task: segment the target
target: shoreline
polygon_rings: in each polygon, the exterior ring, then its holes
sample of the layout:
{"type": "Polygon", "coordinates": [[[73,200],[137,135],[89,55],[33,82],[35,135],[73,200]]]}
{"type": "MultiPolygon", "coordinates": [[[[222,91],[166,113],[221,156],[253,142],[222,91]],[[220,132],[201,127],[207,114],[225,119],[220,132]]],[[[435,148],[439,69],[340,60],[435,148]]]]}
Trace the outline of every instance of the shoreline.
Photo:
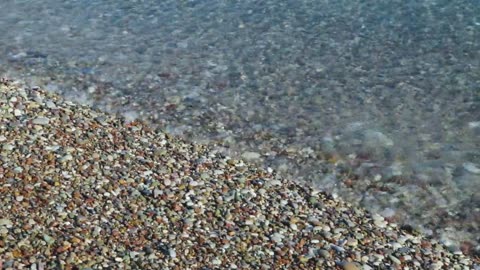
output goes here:
{"type": "Polygon", "coordinates": [[[61,265],[67,269],[82,267],[97,269],[112,267],[152,269],[200,269],[206,267],[225,269],[268,269],[273,266],[278,269],[372,269],[379,267],[422,269],[470,269],[475,266],[473,260],[459,251],[451,252],[436,240],[428,238],[389,222],[379,215],[357,208],[330,195],[282,178],[273,171],[265,170],[225,156],[204,145],[194,144],[152,129],[138,121],[129,123],[117,117],[66,101],[58,96],[39,89],[25,89],[21,85],[3,79],[0,86],[0,142],[2,146],[0,156],[0,194],[2,199],[0,211],[0,261],[5,269],[19,269],[23,266],[50,267],[61,265]]]}

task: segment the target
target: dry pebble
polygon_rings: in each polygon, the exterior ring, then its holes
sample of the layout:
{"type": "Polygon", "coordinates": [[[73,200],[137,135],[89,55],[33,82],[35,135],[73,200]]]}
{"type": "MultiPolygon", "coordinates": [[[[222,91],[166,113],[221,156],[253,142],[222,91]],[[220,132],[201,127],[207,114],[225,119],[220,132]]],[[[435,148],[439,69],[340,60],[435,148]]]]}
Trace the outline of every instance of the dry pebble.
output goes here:
{"type": "Polygon", "coordinates": [[[124,119],[65,101],[40,89],[26,89],[14,82],[2,80],[0,88],[0,261],[3,269],[367,269],[470,269],[475,266],[471,259],[460,252],[452,253],[436,241],[402,230],[396,225],[330,195],[277,176],[273,170],[265,170],[225,156],[208,146],[187,142],[158,130],[153,130],[141,122],[128,122],[124,119]]]}

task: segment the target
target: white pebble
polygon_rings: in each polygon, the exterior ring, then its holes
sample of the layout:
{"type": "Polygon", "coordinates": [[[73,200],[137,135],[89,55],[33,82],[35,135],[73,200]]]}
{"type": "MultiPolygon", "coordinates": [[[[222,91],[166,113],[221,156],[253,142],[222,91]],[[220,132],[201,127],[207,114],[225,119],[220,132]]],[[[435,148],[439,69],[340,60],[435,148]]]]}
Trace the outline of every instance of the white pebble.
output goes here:
{"type": "Polygon", "coordinates": [[[364,264],[362,265],[363,269],[364,270],[373,270],[373,268],[366,264],[364,264]]]}
{"type": "Polygon", "coordinates": [[[281,181],[277,180],[272,180],[267,182],[267,186],[279,186],[283,183],[281,181]]]}
{"type": "Polygon", "coordinates": [[[278,243],[282,242],[282,241],[284,237],[282,234],[278,233],[274,233],[270,238],[275,242],[278,243]]]}
{"type": "Polygon", "coordinates": [[[193,187],[197,186],[200,184],[196,181],[193,180],[189,182],[189,185],[193,187]]]}
{"type": "Polygon", "coordinates": [[[169,249],[169,254],[171,258],[176,258],[176,251],[173,249],[169,249]]]}
{"type": "Polygon", "coordinates": [[[438,270],[442,268],[443,267],[443,263],[440,261],[436,261],[438,262],[435,262],[431,264],[430,263],[429,269],[432,270],[438,270]]]}
{"type": "Polygon", "coordinates": [[[143,176],[148,176],[154,173],[152,172],[154,171],[148,170],[143,172],[143,176]]]}
{"type": "Polygon", "coordinates": [[[49,99],[46,103],[46,106],[50,109],[55,109],[58,107],[50,100],[49,99]]]}
{"type": "Polygon", "coordinates": [[[479,168],[474,164],[470,162],[465,162],[467,163],[463,163],[463,166],[465,170],[471,173],[476,174],[480,174],[480,168],[479,168]]]}
{"type": "Polygon", "coordinates": [[[374,223],[377,227],[381,228],[385,228],[387,224],[387,223],[382,216],[378,215],[379,214],[374,214],[372,217],[374,221],[374,223]]]}
{"type": "Polygon", "coordinates": [[[259,159],[261,155],[259,153],[253,152],[245,152],[242,154],[242,158],[243,158],[248,161],[251,160],[259,159]]]}
{"type": "Polygon", "coordinates": [[[397,242],[393,242],[395,243],[392,243],[392,249],[395,250],[396,250],[402,247],[403,246],[399,243],[397,242]]]}
{"type": "Polygon", "coordinates": [[[10,151],[14,149],[15,147],[11,144],[7,144],[3,145],[2,149],[8,151],[10,151]]]}
{"type": "Polygon", "coordinates": [[[13,224],[13,222],[11,220],[7,219],[0,219],[0,226],[6,226],[8,228],[12,226],[13,224]]]}
{"type": "Polygon", "coordinates": [[[469,122],[468,124],[469,128],[475,128],[480,127],[480,121],[475,121],[477,122],[469,122]]]}
{"type": "Polygon", "coordinates": [[[14,110],[14,114],[15,116],[19,116],[23,115],[23,112],[21,110],[17,109],[14,110]]]}
{"type": "Polygon", "coordinates": [[[65,163],[65,162],[73,160],[73,159],[72,155],[68,154],[64,156],[63,156],[60,161],[61,163],[65,163]]]}
{"type": "Polygon", "coordinates": [[[34,124],[39,125],[48,125],[50,120],[48,118],[44,117],[39,117],[35,119],[31,122],[34,124]]]}

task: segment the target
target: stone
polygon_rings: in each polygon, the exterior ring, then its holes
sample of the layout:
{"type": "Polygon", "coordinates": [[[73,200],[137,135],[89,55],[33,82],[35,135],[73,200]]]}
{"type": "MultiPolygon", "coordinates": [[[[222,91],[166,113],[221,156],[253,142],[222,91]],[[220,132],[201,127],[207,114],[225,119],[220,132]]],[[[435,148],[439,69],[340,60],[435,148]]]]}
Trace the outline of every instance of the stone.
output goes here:
{"type": "Polygon", "coordinates": [[[32,120],[33,125],[34,124],[39,125],[48,125],[50,121],[51,120],[45,117],[39,117],[32,120]]]}

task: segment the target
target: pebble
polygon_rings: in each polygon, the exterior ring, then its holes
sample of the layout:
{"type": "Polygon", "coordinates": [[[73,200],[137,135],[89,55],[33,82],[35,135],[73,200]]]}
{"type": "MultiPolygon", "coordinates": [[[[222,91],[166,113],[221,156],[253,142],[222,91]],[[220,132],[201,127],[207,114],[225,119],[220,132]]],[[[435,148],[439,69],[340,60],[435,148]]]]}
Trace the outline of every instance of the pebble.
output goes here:
{"type": "MultiPolygon", "coordinates": [[[[117,117],[63,101],[60,97],[36,89],[34,97],[24,100],[23,116],[42,128],[36,131],[29,126],[8,126],[11,119],[2,115],[12,114],[11,104],[3,101],[13,99],[20,100],[18,87],[2,80],[0,84],[0,125],[2,146],[0,152],[2,163],[0,174],[6,181],[0,181],[0,250],[4,267],[13,269],[30,268],[45,262],[45,269],[57,269],[56,262],[61,262],[64,269],[171,269],[236,269],[333,269],[336,264],[344,269],[356,269],[365,264],[385,270],[403,258],[411,257],[410,269],[435,269],[436,265],[450,269],[460,266],[474,268],[472,259],[462,254],[454,255],[443,245],[421,235],[412,236],[387,222],[380,216],[355,207],[332,195],[278,176],[274,170],[265,170],[250,164],[229,158],[213,150],[211,146],[192,143],[151,128],[139,121],[126,123],[117,117]],[[54,105],[40,106],[39,100],[51,100],[54,105]],[[429,241],[430,246],[421,244],[429,241]]],[[[252,152],[243,158],[259,158],[260,154],[252,152]]],[[[310,156],[313,150],[306,149],[303,154],[310,156]]]]}
{"type": "Polygon", "coordinates": [[[245,152],[241,155],[245,160],[250,161],[255,160],[260,158],[262,156],[259,153],[255,152],[245,152]]]}
{"type": "Polygon", "coordinates": [[[13,224],[13,222],[9,219],[2,218],[1,220],[0,218],[0,226],[6,226],[8,228],[12,226],[13,224]]]}
{"type": "Polygon", "coordinates": [[[65,162],[73,160],[73,156],[69,154],[68,154],[64,156],[60,159],[61,164],[62,163],[66,163],[65,162]]]}
{"type": "Polygon", "coordinates": [[[45,117],[37,117],[39,118],[35,118],[32,122],[33,124],[40,125],[48,125],[50,121],[51,120],[45,117]]]}
{"type": "Polygon", "coordinates": [[[176,258],[177,256],[176,251],[173,249],[169,249],[169,254],[171,258],[176,258]]]}
{"type": "Polygon", "coordinates": [[[14,115],[18,117],[19,116],[23,115],[23,112],[21,110],[17,109],[14,110],[14,115]]]}
{"type": "Polygon", "coordinates": [[[344,263],[342,267],[343,267],[344,270],[359,270],[361,269],[357,267],[355,263],[349,262],[345,262],[347,263],[344,263]]]}
{"type": "Polygon", "coordinates": [[[371,130],[367,130],[364,134],[365,138],[364,137],[366,145],[378,147],[379,146],[385,147],[389,147],[393,145],[394,143],[392,140],[382,133],[378,131],[371,130]]]}
{"type": "Polygon", "coordinates": [[[50,100],[49,100],[45,102],[47,103],[46,104],[47,108],[51,109],[55,109],[57,108],[54,102],[50,100]]]}
{"type": "Polygon", "coordinates": [[[326,250],[324,249],[323,249],[319,250],[319,252],[320,256],[326,259],[330,259],[331,258],[331,254],[326,250]]]}
{"type": "Polygon", "coordinates": [[[473,122],[469,122],[468,124],[469,128],[476,128],[480,127],[480,121],[475,121],[473,122]]]}
{"type": "Polygon", "coordinates": [[[346,251],[345,248],[332,244],[331,247],[333,250],[334,250],[338,253],[344,253],[346,251]]]}
{"type": "Polygon", "coordinates": [[[390,258],[388,259],[391,259],[394,264],[399,265],[401,264],[401,261],[399,259],[392,255],[387,256],[390,258]]]}
{"type": "Polygon", "coordinates": [[[14,145],[10,144],[4,144],[2,147],[3,150],[10,151],[14,149],[15,147],[14,145]]]}
{"type": "Polygon", "coordinates": [[[54,243],[55,242],[54,238],[53,238],[50,236],[46,234],[45,235],[44,233],[43,238],[48,245],[50,245],[54,243]]]}
{"type": "Polygon", "coordinates": [[[278,233],[274,233],[271,237],[271,238],[274,242],[278,243],[282,242],[282,241],[284,237],[282,234],[278,233]]]}
{"type": "Polygon", "coordinates": [[[442,269],[443,265],[443,263],[439,261],[437,262],[431,263],[429,267],[430,270],[437,270],[442,269]]]}
{"type": "Polygon", "coordinates": [[[297,225],[293,223],[291,225],[290,223],[290,228],[295,231],[298,229],[297,225]]]}
{"type": "Polygon", "coordinates": [[[480,174],[480,168],[474,164],[470,162],[465,162],[467,163],[463,163],[463,168],[467,171],[473,174],[480,174]]]}
{"type": "Polygon", "coordinates": [[[373,217],[374,224],[379,227],[382,228],[386,227],[387,223],[382,216],[381,216],[377,214],[373,214],[372,219],[373,217]]]}

